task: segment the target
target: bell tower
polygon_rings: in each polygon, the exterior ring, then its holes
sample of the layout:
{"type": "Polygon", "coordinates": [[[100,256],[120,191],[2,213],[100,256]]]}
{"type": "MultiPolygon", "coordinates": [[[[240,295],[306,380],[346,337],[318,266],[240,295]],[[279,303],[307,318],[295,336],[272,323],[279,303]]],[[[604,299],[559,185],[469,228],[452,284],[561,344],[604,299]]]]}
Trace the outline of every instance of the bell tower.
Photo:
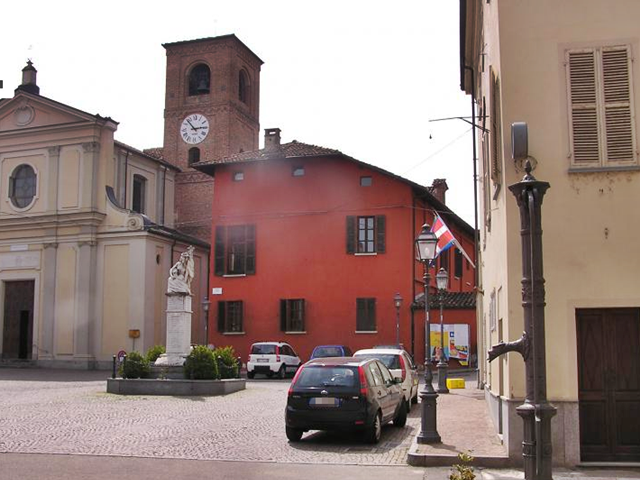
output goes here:
{"type": "Polygon", "coordinates": [[[200,161],[210,161],[240,152],[258,149],[259,128],[259,93],[261,60],[243,43],[234,34],[217,37],[163,44],[167,57],[163,159],[183,170],[176,177],[176,229],[211,243],[211,209],[213,198],[213,178],[195,170],[190,166],[200,161]]]}

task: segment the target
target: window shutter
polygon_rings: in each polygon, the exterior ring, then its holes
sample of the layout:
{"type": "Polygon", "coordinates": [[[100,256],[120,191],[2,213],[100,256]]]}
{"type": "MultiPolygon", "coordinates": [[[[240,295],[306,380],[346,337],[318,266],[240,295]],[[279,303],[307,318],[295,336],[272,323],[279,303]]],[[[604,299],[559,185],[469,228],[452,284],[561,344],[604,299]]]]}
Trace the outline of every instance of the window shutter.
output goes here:
{"type": "Polygon", "coordinates": [[[596,73],[596,66],[595,49],[568,52],[569,83],[572,149],[573,164],[585,166],[598,166],[600,162],[600,146],[598,130],[597,94],[596,73]]]}
{"type": "Polygon", "coordinates": [[[222,301],[218,301],[218,317],[217,322],[218,332],[225,332],[225,328],[226,306],[226,302],[222,301]]]}
{"type": "Polygon", "coordinates": [[[247,225],[246,230],[246,274],[256,274],[256,253],[255,244],[256,240],[255,235],[255,225],[247,225]]]}
{"type": "Polygon", "coordinates": [[[616,48],[603,48],[602,53],[602,63],[605,128],[606,162],[610,164],[634,162],[635,158],[631,97],[630,91],[631,79],[631,72],[629,47],[618,47],[616,48]]]}
{"type": "Polygon", "coordinates": [[[301,329],[302,331],[306,331],[306,306],[305,299],[301,299],[300,301],[301,315],[300,313],[301,319],[301,324],[302,322],[301,329]]]}
{"type": "Polygon", "coordinates": [[[490,111],[491,127],[490,133],[491,139],[491,159],[490,176],[493,181],[498,184],[500,183],[501,151],[502,151],[501,126],[500,97],[500,90],[499,81],[494,71],[492,71],[491,76],[491,113],[490,111]]]}
{"type": "Polygon", "coordinates": [[[369,306],[368,313],[368,326],[371,331],[375,331],[377,329],[376,322],[376,302],[375,298],[370,298],[372,299],[368,299],[369,306]]]}
{"type": "Polygon", "coordinates": [[[366,299],[358,298],[356,300],[356,331],[362,331],[366,329],[364,327],[365,309],[366,311],[365,304],[366,299]]]}
{"type": "Polygon", "coordinates": [[[214,274],[217,276],[224,276],[224,246],[225,226],[216,226],[215,232],[214,261],[214,274]]]}
{"type": "Polygon", "coordinates": [[[376,253],[385,253],[386,249],[386,219],[384,215],[379,215],[381,216],[376,216],[376,253]]]}
{"type": "Polygon", "coordinates": [[[356,245],[356,216],[346,216],[346,254],[354,254],[356,245]]]}
{"type": "Polygon", "coordinates": [[[286,332],[287,328],[287,301],[281,298],[280,303],[280,329],[282,332],[286,332]]]}
{"type": "Polygon", "coordinates": [[[239,323],[239,330],[237,331],[244,331],[244,303],[245,302],[242,301],[238,302],[237,311],[239,323]]]}

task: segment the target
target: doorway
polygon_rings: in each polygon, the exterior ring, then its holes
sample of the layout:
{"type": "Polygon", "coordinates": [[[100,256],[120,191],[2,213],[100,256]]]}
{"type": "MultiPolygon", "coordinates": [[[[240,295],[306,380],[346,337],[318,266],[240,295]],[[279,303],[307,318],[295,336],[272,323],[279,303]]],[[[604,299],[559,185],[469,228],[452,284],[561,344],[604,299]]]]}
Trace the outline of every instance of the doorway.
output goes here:
{"type": "Polygon", "coordinates": [[[640,417],[640,325],[640,309],[632,308],[614,309],[580,309],[576,310],[577,332],[580,442],[581,460],[587,462],[640,462],[640,429],[637,422],[640,417]]]}
{"type": "Polygon", "coordinates": [[[34,280],[27,281],[10,281],[4,282],[4,315],[3,342],[2,357],[8,359],[32,359],[33,328],[34,280]]]}

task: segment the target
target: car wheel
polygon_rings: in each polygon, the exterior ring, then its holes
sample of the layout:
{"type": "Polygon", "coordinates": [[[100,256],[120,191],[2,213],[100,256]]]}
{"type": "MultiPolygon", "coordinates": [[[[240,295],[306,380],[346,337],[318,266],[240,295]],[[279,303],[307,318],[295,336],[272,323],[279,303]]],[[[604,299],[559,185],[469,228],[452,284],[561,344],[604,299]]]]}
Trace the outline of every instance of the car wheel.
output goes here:
{"type": "Polygon", "coordinates": [[[411,410],[412,404],[412,399],[410,398],[407,400],[406,398],[405,401],[407,414],[409,414],[411,410]]]}
{"type": "Polygon", "coordinates": [[[253,379],[255,376],[255,372],[251,371],[247,371],[247,378],[249,379],[253,379]]]}
{"type": "Polygon", "coordinates": [[[274,374],[272,371],[268,371],[270,372],[266,372],[268,373],[266,374],[268,378],[272,378],[274,374]]]}
{"type": "Polygon", "coordinates": [[[398,410],[397,414],[393,420],[393,425],[396,427],[401,428],[405,426],[407,418],[408,407],[407,403],[404,399],[398,410]]]}
{"type": "Polygon", "coordinates": [[[290,427],[286,427],[286,435],[289,441],[293,442],[297,442],[301,440],[303,432],[301,429],[292,428],[290,427]]]}
{"type": "Polygon", "coordinates": [[[278,371],[278,373],[277,374],[279,379],[284,379],[286,376],[286,372],[285,365],[283,364],[278,371]]]}
{"type": "Polygon", "coordinates": [[[382,422],[381,417],[381,413],[377,412],[372,425],[368,427],[365,431],[365,441],[368,443],[375,444],[379,442],[381,437],[382,422]]]}

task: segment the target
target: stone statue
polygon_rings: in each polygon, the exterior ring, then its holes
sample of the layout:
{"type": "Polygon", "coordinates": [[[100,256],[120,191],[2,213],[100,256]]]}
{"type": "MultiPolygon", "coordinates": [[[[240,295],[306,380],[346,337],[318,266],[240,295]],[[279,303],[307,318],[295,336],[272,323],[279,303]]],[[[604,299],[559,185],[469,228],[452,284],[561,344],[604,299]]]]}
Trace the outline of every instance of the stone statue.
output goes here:
{"type": "Polygon", "coordinates": [[[169,272],[170,275],[168,281],[167,293],[176,293],[191,294],[190,286],[194,276],[194,265],[193,254],[194,248],[193,246],[189,246],[186,251],[182,253],[179,260],[171,268],[169,272]]]}

